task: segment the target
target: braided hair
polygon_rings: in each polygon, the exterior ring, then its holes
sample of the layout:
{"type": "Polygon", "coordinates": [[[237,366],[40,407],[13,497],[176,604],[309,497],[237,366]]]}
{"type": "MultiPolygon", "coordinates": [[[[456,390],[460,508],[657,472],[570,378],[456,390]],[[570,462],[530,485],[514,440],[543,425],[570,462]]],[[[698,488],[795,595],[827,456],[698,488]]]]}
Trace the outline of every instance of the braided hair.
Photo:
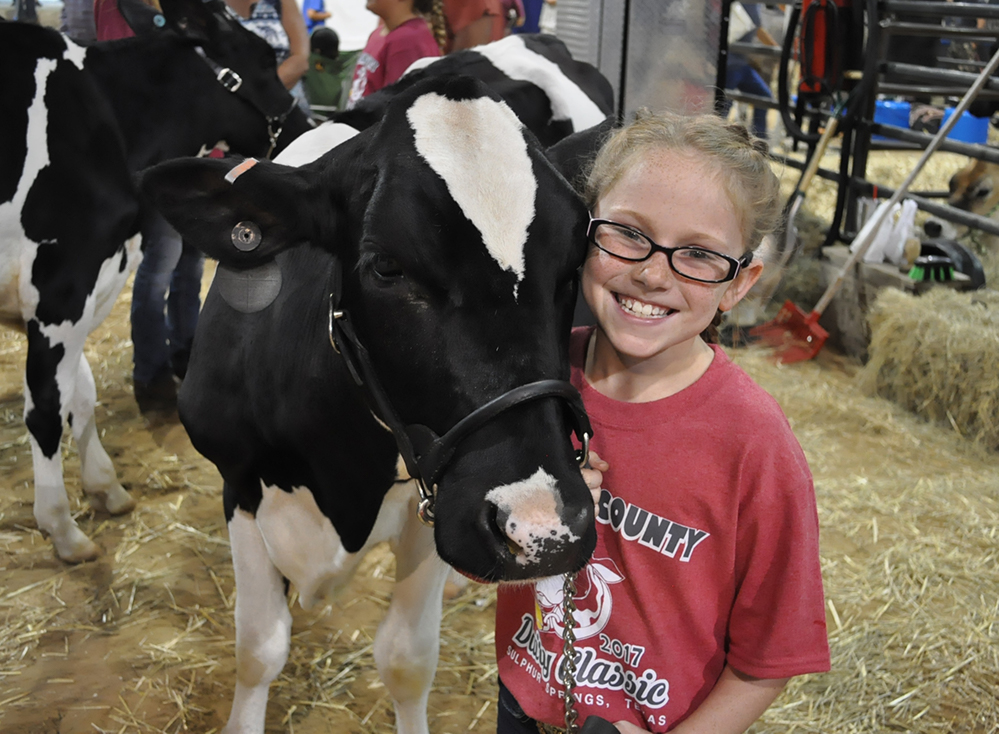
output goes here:
{"type": "Polygon", "coordinates": [[[443,0],[414,0],[413,6],[414,10],[422,15],[429,22],[436,42],[443,55],[447,41],[447,34],[443,0]]]}

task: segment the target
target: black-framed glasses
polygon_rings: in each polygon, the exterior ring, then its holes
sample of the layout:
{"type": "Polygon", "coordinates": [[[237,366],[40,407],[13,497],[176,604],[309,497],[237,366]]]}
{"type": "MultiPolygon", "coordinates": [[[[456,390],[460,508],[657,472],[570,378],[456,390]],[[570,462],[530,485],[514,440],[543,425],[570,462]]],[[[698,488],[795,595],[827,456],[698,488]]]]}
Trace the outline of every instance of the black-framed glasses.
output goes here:
{"type": "Polygon", "coordinates": [[[690,280],[707,283],[722,283],[730,281],[736,277],[742,268],[746,267],[752,261],[752,252],[747,252],[743,258],[738,259],[700,247],[688,246],[669,248],[659,245],[646,235],[634,228],[610,220],[591,218],[587,232],[588,240],[605,252],[617,258],[631,262],[643,262],[657,252],[662,252],[666,255],[670,268],[679,275],[690,280]]]}

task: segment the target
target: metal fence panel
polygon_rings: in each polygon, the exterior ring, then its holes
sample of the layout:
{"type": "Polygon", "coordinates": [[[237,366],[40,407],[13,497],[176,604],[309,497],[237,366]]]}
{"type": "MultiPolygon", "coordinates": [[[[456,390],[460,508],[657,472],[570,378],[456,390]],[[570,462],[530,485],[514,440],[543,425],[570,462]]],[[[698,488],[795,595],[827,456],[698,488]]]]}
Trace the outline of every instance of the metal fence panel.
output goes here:
{"type": "Polygon", "coordinates": [[[684,113],[706,113],[713,109],[720,30],[720,0],[629,0],[625,44],[624,110],[626,115],[643,106],[657,112],[667,110],[684,113]]]}

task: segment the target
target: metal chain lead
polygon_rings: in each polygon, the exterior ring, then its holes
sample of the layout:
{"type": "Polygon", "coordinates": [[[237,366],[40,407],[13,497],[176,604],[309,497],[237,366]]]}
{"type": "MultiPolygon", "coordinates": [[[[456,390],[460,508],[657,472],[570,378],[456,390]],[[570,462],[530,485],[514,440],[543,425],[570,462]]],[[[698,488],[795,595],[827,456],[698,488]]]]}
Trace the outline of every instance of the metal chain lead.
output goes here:
{"type": "Polygon", "coordinates": [[[564,630],[563,643],[565,730],[566,734],[575,734],[579,731],[576,722],[578,715],[574,693],[576,672],[575,651],[575,624],[574,613],[576,609],[574,599],[576,592],[576,576],[573,572],[564,575],[563,592],[563,618],[564,630]]]}

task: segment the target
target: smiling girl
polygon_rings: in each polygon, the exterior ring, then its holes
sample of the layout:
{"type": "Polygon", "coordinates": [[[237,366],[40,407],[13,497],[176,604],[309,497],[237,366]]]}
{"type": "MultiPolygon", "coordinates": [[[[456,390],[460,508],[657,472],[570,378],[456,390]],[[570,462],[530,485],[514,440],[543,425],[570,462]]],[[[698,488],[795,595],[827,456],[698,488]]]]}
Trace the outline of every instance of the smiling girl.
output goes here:
{"type": "MultiPolygon", "coordinates": [[[[716,118],[642,115],[603,146],[590,173],[586,196],[593,217],[588,232],[590,246],[581,277],[582,293],[596,319],[596,328],[575,329],[571,338],[572,381],[581,392],[595,432],[586,480],[596,496],[598,541],[594,555],[577,582],[576,694],[581,722],[590,714],[612,721],[621,732],[743,732],[764,712],[792,676],[829,669],[814,489],[805,457],[777,403],[709,340],[720,315],[743,298],[763,272],[752,251],[780,220],[779,189],[767,157],[745,130],[716,118]]],[[[550,581],[499,589],[496,640],[501,681],[498,732],[547,732],[563,724],[562,609],[550,581]]]]}

